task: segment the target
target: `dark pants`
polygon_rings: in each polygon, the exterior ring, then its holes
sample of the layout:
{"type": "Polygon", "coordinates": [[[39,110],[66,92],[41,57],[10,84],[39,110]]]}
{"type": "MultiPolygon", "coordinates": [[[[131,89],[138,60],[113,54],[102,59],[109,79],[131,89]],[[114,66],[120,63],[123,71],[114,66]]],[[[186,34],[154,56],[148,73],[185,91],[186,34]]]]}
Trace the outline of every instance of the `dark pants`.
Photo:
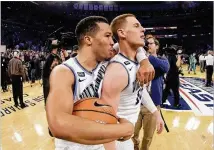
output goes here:
{"type": "Polygon", "coordinates": [[[50,88],[49,79],[45,78],[43,78],[43,91],[45,106],[46,104],[47,99],[49,92],[50,88]]]}
{"type": "Polygon", "coordinates": [[[212,79],[213,71],[213,66],[209,65],[210,66],[206,66],[206,75],[207,81],[206,86],[211,86],[212,79]]]}
{"type": "Polygon", "coordinates": [[[36,69],[32,69],[31,72],[31,79],[32,83],[35,83],[36,75],[36,69]]]}
{"type": "Polygon", "coordinates": [[[171,79],[166,82],[166,86],[163,92],[163,94],[162,103],[166,102],[166,100],[170,92],[170,89],[172,89],[174,96],[174,106],[177,106],[179,103],[179,96],[180,98],[179,93],[179,77],[177,78],[171,79]]]}
{"type": "Polygon", "coordinates": [[[19,102],[21,106],[24,106],[23,97],[23,89],[22,76],[18,75],[12,75],[12,85],[13,97],[15,105],[18,105],[18,99],[19,97],[19,102]]]}
{"type": "Polygon", "coordinates": [[[7,90],[7,77],[6,73],[2,73],[1,80],[2,78],[1,82],[2,90],[5,91],[7,90]]]}

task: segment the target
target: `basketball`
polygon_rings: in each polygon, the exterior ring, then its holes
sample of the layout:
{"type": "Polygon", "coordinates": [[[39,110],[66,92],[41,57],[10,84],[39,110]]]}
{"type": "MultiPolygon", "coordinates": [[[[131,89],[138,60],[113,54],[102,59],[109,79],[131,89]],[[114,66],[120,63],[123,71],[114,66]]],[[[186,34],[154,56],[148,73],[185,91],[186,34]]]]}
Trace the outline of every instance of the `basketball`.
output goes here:
{"type": "Polygon", "coordinates": [[[112,106],[109,105],[104,101],[97,98],[86,98],[88,99],[83,99],[79,101],[77,101],[74,105],[73,111],[73,115],[74,115],[91,120],[95,121],[99,123],[108,124],[116,124],[117,122],[117,118],[114,110],[112,106]]]}

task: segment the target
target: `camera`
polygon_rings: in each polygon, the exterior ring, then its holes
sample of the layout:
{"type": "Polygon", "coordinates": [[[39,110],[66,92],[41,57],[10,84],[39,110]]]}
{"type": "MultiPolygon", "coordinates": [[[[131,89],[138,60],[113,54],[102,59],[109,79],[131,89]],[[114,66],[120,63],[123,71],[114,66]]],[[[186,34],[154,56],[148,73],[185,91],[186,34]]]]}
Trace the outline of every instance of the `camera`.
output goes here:
{"type": "Polygon", "coordinates": [[[75,35],[73,32],[66,32],[69,30],[66,28],[62,27],[58,29],[49,35],[49,37],[46,41],[45,43],[45,47],[44,50],[48,52],[50,52],[53,48],[57,48],[60,53],[61,49],[72,50],[72,46],[75,45],[76,45],[75,35]],[[61,31],[63,32],[60,32],[61,31]]]}
{"type": "Polygon", "coordinates": [[[180,47],[182,46],[175,45],[171,45],[168,47],[164,47],[163,50],[165,54],[173,55],[182,54],[183,52],[182,48],[180,47]]]}

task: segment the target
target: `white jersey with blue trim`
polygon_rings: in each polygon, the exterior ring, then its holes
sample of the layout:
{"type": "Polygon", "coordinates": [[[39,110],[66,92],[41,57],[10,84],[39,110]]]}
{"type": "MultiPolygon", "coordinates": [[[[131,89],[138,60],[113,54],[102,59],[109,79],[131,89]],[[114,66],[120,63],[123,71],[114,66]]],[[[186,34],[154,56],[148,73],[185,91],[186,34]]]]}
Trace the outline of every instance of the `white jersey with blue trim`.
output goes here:
{"type": "Polygon", "coordinates": [[[121,92],[120,97],[120,101],[119,103],[117,115],[121,118],[125,118],[134,124],[136,123],[140,109],[141,100],[139,96],[141,89],[136,79],[136,75],[137,71],[139,68],[139,64],[129,59],[125,56],[122,54],[120,53],[118,54],[110,60],[110,63],[114,63],[114,62],[122,64],[125,69],[126,69],[128,76],[128,84],[125,89],[121,92]]]}
{"type": "MultiPolygon", "coordinates": [[[[100,98],[101,93],[101,89],[104,75],[108,62],[103,62],[99,63],[93,71],[87,71],[78,61],[75,56],[75,58],[71,58],[63,63],[63,65],[67,66],[72,72],[73,73],[75,78],[75,82],[73,87],[74,103],[81,99],[85,98],[94,97],[100,98]]],[[[56,150],[65,150],[63,149],[70,150],[105,150],[103,144],[95,145],[86,145],[72,142],[56,138],[55,141],[56,150]]]]}
{"type": "Polygon", "coordinates": [[[99,98],[101,93],[101,90],[103,79],[108,62],[102,62],[97,65],[95,69],[91,71],[91,72],[85,69],[78,61],[75,56],[75,58],[71,58],[63,63],[66,66],[72,71],[75,77],[75,82],[73,92],[74,90],[74,103],[80,99],[91,97],[95,97],[99,98]]]}

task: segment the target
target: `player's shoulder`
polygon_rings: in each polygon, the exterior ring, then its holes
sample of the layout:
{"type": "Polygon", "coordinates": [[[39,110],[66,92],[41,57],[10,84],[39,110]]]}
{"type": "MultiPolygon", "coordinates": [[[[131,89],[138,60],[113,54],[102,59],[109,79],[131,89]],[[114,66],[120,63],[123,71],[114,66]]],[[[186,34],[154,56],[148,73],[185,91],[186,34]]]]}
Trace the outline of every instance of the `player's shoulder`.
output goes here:
{"type": "MultiPolygon", "coordinates": [[[[52,76],[60,77],[58,76],[60,76],[64,78],[69,78],[74,76],[73,72],[71,71],[69,67],[68,67],[63,64],[59,64],[61,65],[58,65],[55,67],[54,68],[51,72],[52,76]]],[[[61,79],[56,79],[59,80],[61,79]]]]}
{"type": "Polygon", "coordinates": [[[74,61],[75,57],[72,57],[67,60],[62,63],[64,64],[72,64],[74,61]]]}

